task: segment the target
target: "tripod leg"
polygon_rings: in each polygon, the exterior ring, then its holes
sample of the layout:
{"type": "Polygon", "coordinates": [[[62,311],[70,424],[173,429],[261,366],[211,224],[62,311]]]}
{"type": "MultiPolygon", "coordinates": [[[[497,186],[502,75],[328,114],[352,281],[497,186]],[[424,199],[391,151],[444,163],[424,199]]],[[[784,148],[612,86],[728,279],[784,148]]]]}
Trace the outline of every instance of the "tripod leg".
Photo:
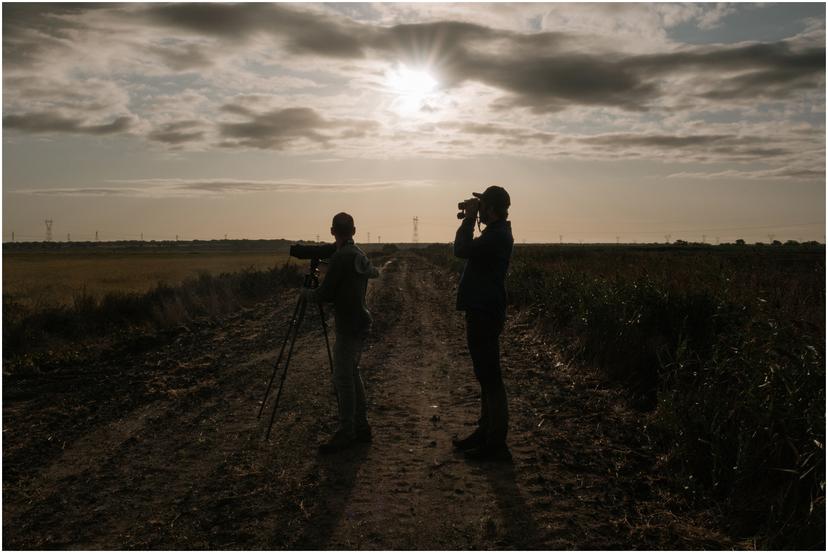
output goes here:
{"type": "MultiPolygon", "coordinates": [[[[321,304],[319,304],[319,311],[322,328],[325,339],[326,346],[331,372],[332,376],[334,371],[334,366],[328,335],[328,325],[327,325],[323,308],[321,304]]],[[[337,405],[339,410],[339,395],[335,385],[333,387],[337,401],[337,405]]]]}
{"type": "Polygon", "coordinates": [[[328,325],[327,325],[323,308],[321,304],[318,304],[319,310],[320,318],[326,345],[331,371],[333,374],[333,361],[329,342],[328,333],[328,325]]]}
{"type": "Polygon", "coordinates": [[[306,306],[306,302],[301,300],[297,322],[294,328],[294,332],[290,342],[290,345],[281,378],[280,384],[274,404],[273,409],[265,439],[269,439],[272,428],[278,408],[279,401],[283,390],[288,368],[296,340],[298,336],[300,327],[305,314],[306,306]]]}
{"type": "Polygon", "coordinates": [[[282,344],[279,355],[276,362],[268,385],[258,413],[257,418],[261,417],[263,410],[272,388],[279,366],[292,331],[297,325],[297,315],[303,302],[301,295],[297,301],[297,302],[282,344]]]}

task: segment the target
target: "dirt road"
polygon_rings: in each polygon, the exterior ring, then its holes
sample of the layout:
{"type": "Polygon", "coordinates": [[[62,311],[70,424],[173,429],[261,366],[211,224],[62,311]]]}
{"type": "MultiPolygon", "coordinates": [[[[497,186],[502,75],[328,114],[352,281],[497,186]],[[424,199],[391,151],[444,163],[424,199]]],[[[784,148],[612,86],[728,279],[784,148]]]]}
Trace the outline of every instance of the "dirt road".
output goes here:
{"type": "Polygon", "coordinates": [[[318,319],[310,315],[297,344],[271,440],[263,440],[265,422],[255,418],[295,298],[289,293],[229,318],[149,343],[139,343],[40,377],[5,377],[3,399],[3,544],[4,548],[163,549],[482,549],[723,548],[734,547],[713,526],[712,517],[689,509],[658,468],[658,456],[647,441],[642,416],[627,409],[619,393],[587,371],[562,364],[518,313],[510,318],[503,340],[504,371],[510,402],[513,464],[485,465],[468,463],[451,449],[450,436],[468,434],[477,415],[477,390],[464,340],[462,317],[453,309],[454,278],[415,255],[404,253],[389,260],[368,292],[376,327],[362,360],[375,443],[328,457],[318,456],[316,446],[335,426],[335,404],[318,319]]]}

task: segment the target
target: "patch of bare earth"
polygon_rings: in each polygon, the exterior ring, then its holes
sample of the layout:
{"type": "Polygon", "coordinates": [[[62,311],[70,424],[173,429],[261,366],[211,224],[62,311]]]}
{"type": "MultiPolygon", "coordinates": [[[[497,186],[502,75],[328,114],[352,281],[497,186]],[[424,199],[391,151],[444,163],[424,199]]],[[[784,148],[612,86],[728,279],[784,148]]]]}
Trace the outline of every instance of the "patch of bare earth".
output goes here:
{"type": "Polygon", "coordinates": [[[470,432],[478,410],[477,389],[466,348],[462,316],[454,310],[454,279],[415,255],[402,254],[389,261],[368,294],[376,325],[362,360],[375,441],[329,457],[319,456],[315,447],[335,428],[335,404],[318,316],[310,311],[296,346],[270,441],[263,440],[266,421],[255,417],[296,299],[289,293],[215,324],[204,325],[156,347],[106,357],[47,377],[4,378],[3,546],[7,548],[168,549],[477,549],[724,548],[735,546],[714,529],[710,516],[684,509],[658,468],[638,414],[626,409],[619,393],[592,374],[562,364],[518,315],[511,318],[502,339],[505,380],[510,399],[512,464],[474,465],[452,451],[450,437],[470,432]]]}

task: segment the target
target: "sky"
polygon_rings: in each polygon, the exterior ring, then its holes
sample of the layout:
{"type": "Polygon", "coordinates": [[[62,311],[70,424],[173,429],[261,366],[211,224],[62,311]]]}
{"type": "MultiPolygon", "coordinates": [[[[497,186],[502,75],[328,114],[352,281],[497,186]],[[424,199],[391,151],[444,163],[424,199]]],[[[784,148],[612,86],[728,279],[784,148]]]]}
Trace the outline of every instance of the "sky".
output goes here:
{"type": "Polygon", "coordinates": [[[511,195],[510,217],[516,242],[620,242],[707,241],[825,240],[825,4],[564,4],[519,3],[63,4],[3,3],[3,241],[44,240],[48,218],[55,240],[192,239],[250,238],[328,239],[331,216],[342,210],[355,216],[358,242],[411,242],[416,218],[419,242],[451,242],[457,225],[456,204],[491,185],[503,186],[511,195]]]}

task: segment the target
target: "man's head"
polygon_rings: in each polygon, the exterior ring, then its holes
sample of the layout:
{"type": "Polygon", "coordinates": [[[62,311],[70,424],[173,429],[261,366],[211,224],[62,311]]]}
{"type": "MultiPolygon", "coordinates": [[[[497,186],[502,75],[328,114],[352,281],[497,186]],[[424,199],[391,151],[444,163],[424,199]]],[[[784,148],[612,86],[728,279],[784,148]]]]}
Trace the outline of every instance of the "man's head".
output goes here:
{"type": "Polygon", "coordinates": [[[480,203],[479,216],[482,223],[487,224],[499,220],[506,220],[508,217],[508,210],[510,206],[510,198],[508,192],[503,188],[499,186],[490,186],[482,193],[473,193],[474,196],[480,199],[480,203]]]}
{"type": "Polygon", "coordinates": [[[344,212],[342,212],[335,215],[332,220],[331,233],[338,241],[345,241],[353,237],[356,230],[354,224],[354,220],[352,216],[344,212]]]}

